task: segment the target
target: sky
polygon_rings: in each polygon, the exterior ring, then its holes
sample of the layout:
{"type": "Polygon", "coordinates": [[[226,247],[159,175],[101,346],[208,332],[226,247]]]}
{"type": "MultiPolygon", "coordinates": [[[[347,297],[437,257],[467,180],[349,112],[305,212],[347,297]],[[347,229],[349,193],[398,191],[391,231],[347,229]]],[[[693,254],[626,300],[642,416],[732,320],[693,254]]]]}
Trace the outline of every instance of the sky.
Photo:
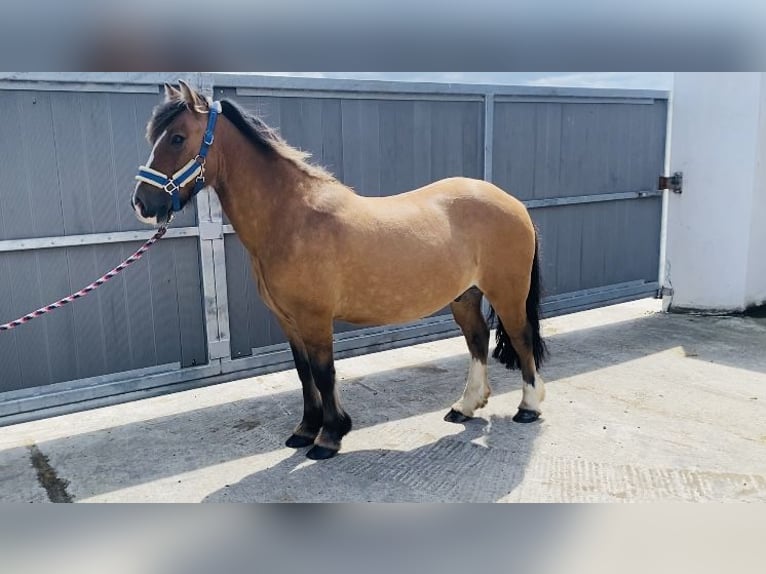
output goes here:
{"type": "Polygon", "coordinates": [[[554,86],[617,88],[653,89],[671,90],[673,82],[673,72],[667,72],[270,72],[269,75],[282,75],[312,77],[366,79],[402,81],[470,83],[480,83],[510,85],[554,86]]]}

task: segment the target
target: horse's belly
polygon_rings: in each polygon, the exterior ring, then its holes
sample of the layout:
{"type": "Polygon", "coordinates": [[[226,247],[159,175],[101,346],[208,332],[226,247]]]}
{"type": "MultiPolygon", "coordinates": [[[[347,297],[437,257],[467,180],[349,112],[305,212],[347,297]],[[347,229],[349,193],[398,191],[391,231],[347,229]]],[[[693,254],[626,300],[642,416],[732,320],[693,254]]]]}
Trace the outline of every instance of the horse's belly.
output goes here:
{"type": "Polygon", "coordinates": [[[456,278],[451,281],[430,281],[425,279],[415,282],[388,282],[364,285],[360,284],[353,294],[344,298],[335,318],[351,323],[361,325],[380,325],[405,323],[418,320],[438,312],[472,286],[472,282],[466,278],[456,278]]]}

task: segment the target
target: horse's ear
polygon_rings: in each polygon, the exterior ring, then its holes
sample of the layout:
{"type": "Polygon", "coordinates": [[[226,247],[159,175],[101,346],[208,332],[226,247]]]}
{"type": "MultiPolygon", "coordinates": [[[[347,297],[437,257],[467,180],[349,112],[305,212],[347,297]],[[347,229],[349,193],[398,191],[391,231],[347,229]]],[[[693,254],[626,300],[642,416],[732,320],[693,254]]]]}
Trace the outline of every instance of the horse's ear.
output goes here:
{"type": "Polygon", "coordinates": [[[164,88],[166,101],[178,100],[182,98],[182,95],[180,91],[169,83],[164,83],[164,88]]]}
{"type": "Polygon", "coordinates": [[[183,80],[179,80],[179,84],[181,89],[182,98],[190,109],[202,113],[207,112],[209,108],[208,103],[205,98],[200,95],[185,82],[183,80]]]}

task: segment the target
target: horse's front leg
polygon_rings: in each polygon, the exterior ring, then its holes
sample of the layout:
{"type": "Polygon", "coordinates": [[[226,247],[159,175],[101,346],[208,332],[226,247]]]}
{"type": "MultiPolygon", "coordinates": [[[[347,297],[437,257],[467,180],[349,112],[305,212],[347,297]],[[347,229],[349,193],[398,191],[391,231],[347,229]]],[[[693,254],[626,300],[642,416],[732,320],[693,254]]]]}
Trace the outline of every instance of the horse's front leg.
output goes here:
{"type": "Polygon", "coordinates": [[[329,327],[320,337],[306,338],[306,349],[313,379],[321,395],[322,409],[322,429],[314,442],[315,446],[307,452],[307,457],[314,460],[331,458],[340,450],[342,438],[351,430],[352,424],[351,419],[341,406],[335,384],[335,372],[333,356],[332,323],[329,327]]]}
{"type": "Polygon", "coordinates": [[[303,343],[291,342],[290,345],[298,375],[302,385],[304,408],[303,418],[285,444],[291,448],[301,448],[313,444],[322,426],[323,413],[321,396],[314,382],[307,352],[303,343]]]}

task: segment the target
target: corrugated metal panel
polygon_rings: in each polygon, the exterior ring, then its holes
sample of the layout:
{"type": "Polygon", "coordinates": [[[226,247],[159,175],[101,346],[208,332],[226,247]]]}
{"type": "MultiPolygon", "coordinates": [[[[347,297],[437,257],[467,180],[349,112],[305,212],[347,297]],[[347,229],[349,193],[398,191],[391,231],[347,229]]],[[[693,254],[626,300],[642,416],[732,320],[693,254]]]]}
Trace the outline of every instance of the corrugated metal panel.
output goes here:
{"type": "MultiPolygon", "coordinates": [[[[495,183],[524,200],[534,200],[655,190],[657,176],[663,171],[666,101],[657,101],[651,104],[587,103],[497,103],[494,114],[493,173],[495,183]]],[[[645,199],[537,208],[531,212],[540,231],[544,281],[548,295],[558,295],[637,280],[656,281],[659,256],[661,198],[654,197],[645,199]]]]}
{"type": "Polygon", "coordinates": [[[537,209],[532,211],[533,219],[539,230],[543,278],[546,294],[550,296],[639,280],[650,282],[657,281],[661,198],[649,198],[642,200],[618,201],[537,209]]]}
{"type": "MultiPolygon", "coordinates": [[[[91,295],[41,319],[2,335],[0,347],[0,364],[3,368],[0,391],[14,390],[176,362],[186,365],[203,364],[207,361],[199,272],[198,241],[194,238],[183,238],[158,243],[145,257],[140,265],[135,265],[91,295]]],[[[0,254],[0,318],[13,318],[66,295],[91,281],[133,252],[139,245],[128,243],[0,254]]]]}
{"type": "MultiPolygon", "coordinates": [[[[126,207],[135,184],[134,177],[137,166],[145,162],[151,150],[144,137],[146,122],[160,97],[151,94],[89,93],[38,91],[0,91],[0,125],[4,126],[4,133],[15,136],[0,138],[0,168],[4,176],[0,186],[0,209],[7,224],[0,231],[0,239],[43,237],[146,229],[126,207]]],[[[176,219],[175,226],[195,225],[195,210],[188,209],[176,219]]]]}
{"type": "Polygon", "coordinates": [[[564,197],[656,189],[656,179],[663,167],[666,103],[659,101],[652,105],[631,104],[497,103],[494,114],[493,159],[493,182],[522,200],[564,197]]]}

